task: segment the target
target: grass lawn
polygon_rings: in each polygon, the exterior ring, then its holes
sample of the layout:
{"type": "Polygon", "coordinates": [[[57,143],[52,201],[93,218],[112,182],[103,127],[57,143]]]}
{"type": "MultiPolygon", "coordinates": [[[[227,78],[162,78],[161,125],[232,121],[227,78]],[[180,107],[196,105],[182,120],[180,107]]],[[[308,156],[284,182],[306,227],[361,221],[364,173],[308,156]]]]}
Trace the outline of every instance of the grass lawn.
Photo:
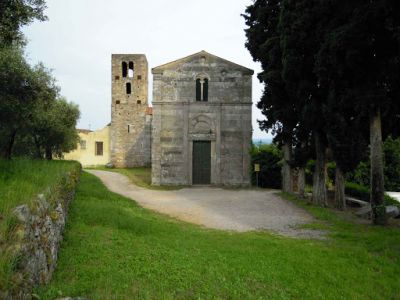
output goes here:
{"type": "Polygon", "coordinates": [[[77,167],[77,162],[15,159],[10,161],[0,160],[0,254],[0,288],[7,286],[9,283],[9,278],[14,264],[13,255],[8,249],[4,249],[6,241],[13,239],[13,232],[16,219],[12,214],[12,210],[19,205],[24,204],[31,204],[32,200],[40,193],[45,193],[48,188],[58,183],[66,172],[77,167]]]}
{"type": "Polygon", "coordinates": [[[146,188],[156,190],[179,190],[185,186],[151,186],[151,168],[149,167],[122,168],[108,168],[100,166],[91,168],[89,166],[88,169],[92,169],[101,170],[119,173],[128,177],[135,185],[146,188]]]}
{"type": "Polygon", "coordinates": [[[211,230],[175,220],[139,207],[135,202],[108,191],[94,175],[83,173],[76,198],[72,203],[69,218],[56,272],[50,284],[37,290],[40,299],[52,299],[62,296],[82,296],[91,299],[290,299],[400,299],[400,228],[385,228],[349,223],[327,209],[317,208],[300,203],[316,215],[319,221],[309,227],[330,229],[331,238],[325,241],[291,239],[262,232],[239,233],[211,230]]]}

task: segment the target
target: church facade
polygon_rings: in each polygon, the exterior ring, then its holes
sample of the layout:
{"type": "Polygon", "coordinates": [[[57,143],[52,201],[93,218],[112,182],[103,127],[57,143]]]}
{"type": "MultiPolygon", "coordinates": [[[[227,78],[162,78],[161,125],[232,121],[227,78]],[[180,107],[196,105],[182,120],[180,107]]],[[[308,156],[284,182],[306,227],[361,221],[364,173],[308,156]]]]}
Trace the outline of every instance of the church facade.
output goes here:
{"type": "Polygon", "coordinates": [[[144,55],[112,55],[112,111],[111,134],[111,161],[117,167],[152,166],[152,185],[205,185],[246,186],[250,184],[250,149],[252,133],[251,117],[252,105],[252,79],[253,71],[249,69],[206,52],[202,51],[187,57],[153,68],[153,94],[152,109],[148,107],[147,90],[148,86],[147,75],[147,61],[144,55]]]}

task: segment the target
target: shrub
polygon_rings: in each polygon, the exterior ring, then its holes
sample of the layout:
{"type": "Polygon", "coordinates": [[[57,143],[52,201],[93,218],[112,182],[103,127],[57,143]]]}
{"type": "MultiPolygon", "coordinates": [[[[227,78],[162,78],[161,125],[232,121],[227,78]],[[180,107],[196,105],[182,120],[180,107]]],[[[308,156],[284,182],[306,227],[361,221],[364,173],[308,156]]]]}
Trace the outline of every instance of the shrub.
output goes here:
{"type": "Polygon", "coordinates": [[[345,185],[345,191],[346,195],[348,195],[358,199],[361,200],[368,202],[370,201],[370,192],[368,188],[364,186],[360,185],[356,183],[350,182],[346,182],[345,185]]]}
{"type": "MultiPolygon", "coordinates": [[[[400,138],[394,139],[389,136],[385,141],[383,145],[384,157],[384,170],[385,186],[385,190],[392,191],[400,191],[400,138]]],[[[360,163],[354,171],[347,174],[347,178],[352,182],[368,187],[370,184],[370,168],[369,153],[366,159],[360,163]]]]}
{"type": "MultiPolygon", "coordinates": [[[[370,202],[370,189],[364,186],[360,185],[356,183],[348,182],[346,182],[345,187],[345,191],[346,195],[348,195],[360,200],[368,202],[370,202]]],[[[398,202],[394,199],[388,195],[384,196],[386,206],[387,205],[399,205],[399,202],[398,202]]]]}
{"type": "Polygon", "coordinates": [[[254,164],[260,164],[260,171],[258,175],[258,186],[265,188],[274,188],[278,189],[281,188],[281,166],[282,154],[276,145],[270,144],[266,144],[258,146],[253,145],[251,151],[252,184],[256,186],[256,174],[254,171],[254,164]]]}
{"type": "Polygon", "coordinates": [[[313,175],[315,168],[315,161],[314,159],[310,159],[309,161],[308,159],[305,170],[305,174],[306,184],[311,185],[312,187],[313,183],[313,175]]]}
{"type": "Polygon", "coordinates": [[[385,165],[384,169],[385,183],[385,189],[391,191],[400,191],[400,138],[394,139],[389,136],[384,143],[384,151],[385,157],[384,155],[385,165]]]}

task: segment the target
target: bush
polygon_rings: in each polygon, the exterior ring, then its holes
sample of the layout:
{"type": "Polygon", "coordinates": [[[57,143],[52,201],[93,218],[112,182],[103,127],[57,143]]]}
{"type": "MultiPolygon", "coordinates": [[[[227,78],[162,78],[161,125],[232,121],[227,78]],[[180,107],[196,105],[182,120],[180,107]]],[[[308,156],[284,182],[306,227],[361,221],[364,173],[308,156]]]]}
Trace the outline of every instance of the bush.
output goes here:
{"type": "Polygon", "coordinates": [[[394,139],[392,137],[388,137],[384,143],[384,151],[385,157],[384,155],[385,164],[384,168],[385,184],[385,189],[389,191],[400,191],[400,138],[394,139]]]}
{"type": "Polygon", "coordinates": [[[253,145],[251,152],[252,184],[257,186],[256,178],[256,174],[254,171],[254,164],[260,164],[260,171],[258,175],[258,186],[264,188],[274,188],[278,189],[281,188],[281,166],[282,154],[276,145],[270,144],[266,144],[258,146],[253,145]]]}
{"type": "Polygon", "coordinates": [[[309,161],[308,159],[305,169],[305,176],[306,184],[312,186],[313,184],[313,176],[315,169],[315,161],[314,159],[310,159],[309,161]]]}
{"type": "MultiPolygon", "coordinates": [[[[309,185],[313,186],[313,177],[315,169],[315,165],[316,161],[313,159],[309,159],[311,160],[308,160],[306,165],[305,168],[305,174],[306,184],[309,185]]],[[[327,163],[327,171],[328,179],[327,177],[328,186],[330,186],[334,185],[336,167],[336,163],[332,161],[328,162],[327,163]]]]}
{"type": "Polygon", "coordinates": [[[355,183],[359,185],[365,186],[369,186],[370,184],[370,163],[369,158],[368,160],[360,162],[356,169],[348,174],[348,179],[355,183]]]}
{"type": "MultiPolygon", "coordinates": [[[[400,191],[400,138],[394,139],[392,137],[388,137],[385,141],[383,145],[384,157],[384,168],[385,190],[390,191],[400,191]]],[[[370,184],[370,168],[369,153],[366,160],[360,162],[360,163],[354,171],[348,174],[347,173],[347,178],[352,182],[368,187],[370,184]]]]}
{"type": "MultiPolygon", "coordinates": [[[[345,194],[355,198],[366,202],[370,202],[370,189],[364,186],[360,185],[356,183],[349,182],[345,182],[345,194]]],[[[399,205],[399,202],[398,202],[394,199],[388,195],[384,196],[386,206],[387,205],[399,205]]]]}
{"type": "Polygon", "coordinates": [[[356,183],[350,182],[346,182],[345,185],[345,194],[363,201],[370,202],[370,192],[368,188],[364,186],[360,185],[356,183]]]}

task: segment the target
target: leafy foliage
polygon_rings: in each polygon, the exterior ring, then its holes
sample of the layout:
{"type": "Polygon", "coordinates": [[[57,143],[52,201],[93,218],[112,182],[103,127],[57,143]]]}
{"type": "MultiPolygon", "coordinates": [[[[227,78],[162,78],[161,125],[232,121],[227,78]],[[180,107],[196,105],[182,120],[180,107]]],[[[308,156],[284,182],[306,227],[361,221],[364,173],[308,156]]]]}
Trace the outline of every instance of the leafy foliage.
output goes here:
{"type": "MultiPolygon", "coordinates": [[[[276,145],[272,144],[264,144],[259,146],[253,145],[251,152],[251,157],[252,167],[254,167],[254,164],[260,164],[260,171],[258,174],[258,186],[265,188],[281,188],[281,167],[282,153],[276,145]]],[[[256,177],[256,173],[252,169],[252,183],[255,187],[257,183],[256,177]]]]}
{"type": "Polygon", "coordinates": [[[63,152],[68,152],[76,147],[79,137],[75,128],[77,120],[79,117],[79,110],[77,105],[68,102],[63,98],[53,99],[46,107],[39,107],[34,116],[30,130],[38,152],[39,157],[42,157],[42,149],[46,152],[47,159],[51,153],[61,157],[63,152]]]}
{"type": "MultiPolygon", "coordinates": [[[[390,136],[383,142],[384,158],[384,165],[385,187],[386,191],[400,191],[400,138],[395,139],[390,136]]],[[[368,159],[363,159],[353,171],[348,173],[347,177],[349,181],[368,187],[370,186],[370,163],[368,159]]]]}
{"type": "Polygon", "coordinates": [[[400,138],[394,139],[390,136],[385,140],[383,147],[384,151],[384,164],[385,186],[386,190],[391,191],[400,191],[400,138]]]}
{"type": "Polygon", "coordinates": [[[278,134],[277,140],[281,140],[288,136],[288,135],[295,126],[296,121],[296,117],[292,110],[296,109],[292,104],[292,100],[289,96],[284,82],[282,76],[282,54],[280,34],[278,28],[282,1],[275,0],[271,1],[257,1],[252,5],[247,7],[244,17],[248,28],[245,30],[247,38],[246,46],[252,55],[254,60],[260,62],[263,70],[258,76],[260,82],[264,83],[264,90],[261,98],[257,106],[267,118],[259,122],[260,128],[267,131],[271,129],[273,134],[278,134]]]}
{"type": "Polygon", "coordinates": [[[43,158],[45,152],[47,158],[51,159],[53,154],[57,155],[75,148],[78,138],[75,128],[79,115],[79,110],[77,106],[68,102],[59,96],[59,88],[50,71],[40,64],[32,68],[26,62],[21,49],[13,47],[0,49],[0,85],[4,87],[0,92],[0,147],[3,158],[11,158],[15,144],[18,151],[14,154],[39,158],[43,158]]]}
{"type": "Polygon", "coordinates": [[[0,140],[1,154],[8,159],[11,155],[11,150],[17,131],[22,127],[26,127],[36,101],[40,88],[34,78],[34,74],[23,56],[22,50],[15,47],[0,49],[0,136],[0,140]]]}
{"type": "MultiPolygon", "coordinates": [[[[325,1],[311,0],[294,0],[270,1],[256,0],[246,10],[244,16],[247,27],[246,32],[247,40],[246,45],[255,61],[261,62],[263,71],[259,75],[260,81],[264,83],[264,93],[258,105],[266,119],[260,122],[260,128],[277,134],[276,141],[283,140],[285,145],[294,144],[294,159],[290,162],[292,166],[305,165],[308,159],[316,158],[314,178],[313,202],[326,205],[325,164],[328,147],[336,164],[338,182],[343,182],[343,174],[353,170],[359,164],[371,140],[371,190],[376,208],[383,203],[383,182],[382,159],[380,151],[381,135],[398,134],[398,126],[393,125],[400,122],[400,50],[400,2],[391,0],[362,1],[357,0],[344,3],[338,0],[325,1]],[[383,118],[383,130],[381,130],[381,114],[383,118]],[[315,153],[310,151],[314,143],[315,153]]],[[[338,187],[336,200],[342,201],[344,190],[338,187]]],[[[290,157],[285,149],[285,162],[290,157]]],[[[392,169],[391,176],[395,176],[392,169]]]]}
{"type": "Polygon", "coordinates": [[[24,38],[20,28],[30,23],[36,19],[43,21],[47,19],[43,12],[46,7],[44,0],[5,0],[0,2],[0,133],[0,157],[10,159],[13,153],[24,156],[40,158],[44,158],[44,153],[49,160],[54,155],[60,155],[64,151],[68,151],[76,147],[78,137],[75,128],[79,115],[79,111],[77,106],[60,97],[56,81],[49,70],[40,63],[32,68],[26,61],[23,52],[24,38]]]}
{"type": "MultiPolygon", "coordinates": [[[[350,182],[346,182],[345,187],[346,194],[351,196],[357,199],[362,200],[366,202],[370,202],[370,190],[368,187],[364,186],[354,183],[350,182]]],[[[387,195],[384,196],[385,204],[388,205],[400,205],[399,202],[387,195]]]]}
{"type": "Polygon", "coordinates": [[[46,7],[45,0],[2,0],[0,3],[0,47],[24,43],[24,37],[21,31],[21,27],[31,23],[36,19],[42,21],[47,20],[47,17],[43,14],[46,7]]]}

